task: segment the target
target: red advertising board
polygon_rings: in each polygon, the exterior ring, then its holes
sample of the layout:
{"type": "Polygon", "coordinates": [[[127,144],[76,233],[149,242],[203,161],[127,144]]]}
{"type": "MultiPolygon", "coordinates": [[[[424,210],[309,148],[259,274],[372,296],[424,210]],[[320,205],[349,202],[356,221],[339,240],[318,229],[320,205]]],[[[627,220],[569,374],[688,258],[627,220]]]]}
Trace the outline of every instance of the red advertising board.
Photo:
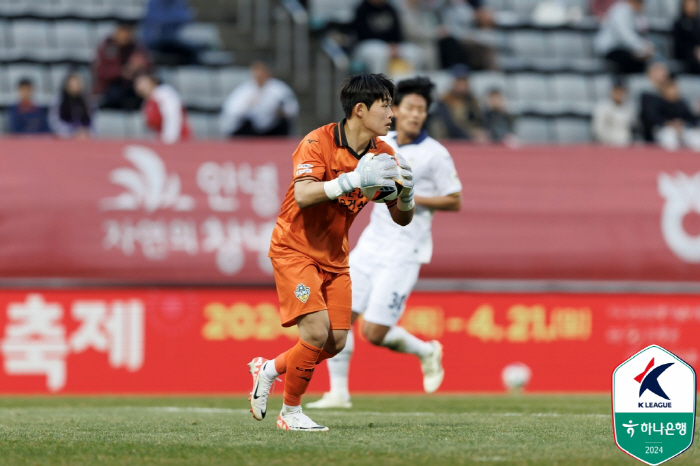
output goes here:
{"type": "MultiPolygon", "coordinates": [[[[245,364],[257,356],[273,357],[296,343],[296,329],[283,329],[280,325],[275,290],[171,289],[86,289],[82,290],[1,291],[0,300],[0,393],[54,393],[77,394],[122,393],[247,393],[252,383],[245,364]]],[[[503,391],[501,372],[508,363],[521,362],[531,368],[532,376],[528,391],[608,391],[612,370],[624,359],[650,344],[659,344],[696,366],[700,360],[700,296],[535,294],[416,293],[410,297],[401,325],[422,339],[438,339],[444,344],[446,375],[441,392],[503,391]]],[[[417,358],[374,347],[358,335],[351,365],[350,389],[355,392],[421,392],[423,383],[417,358]]],[[[327,371],[322,363],[309,389],[316,392],[328,389],[327,371]]]]}
{"type": "MultiPolygon", "coordinates": [[[[266,257],[270,234],[293,172],[291,156],[298,140],[237,141],[232,143],[194,142],[169,146],[149,143],[1,139],[0,152],[0,279],[52,277],[110,284],[181,284],[272,285],[271,265],[266,257]]],[[[463,185],[463,210],[458,213],[439,213],[434,217],[434,260],[422,269],[423,278],[561,279],[696,281],[700,278],[700,171],[696,153],[670,153],[654,148],[617,149],[593,146],[512,149],[448,143],[463,185]]],[[[356,238],[370,217],[363,212],[350,232],[356,238]]]]}

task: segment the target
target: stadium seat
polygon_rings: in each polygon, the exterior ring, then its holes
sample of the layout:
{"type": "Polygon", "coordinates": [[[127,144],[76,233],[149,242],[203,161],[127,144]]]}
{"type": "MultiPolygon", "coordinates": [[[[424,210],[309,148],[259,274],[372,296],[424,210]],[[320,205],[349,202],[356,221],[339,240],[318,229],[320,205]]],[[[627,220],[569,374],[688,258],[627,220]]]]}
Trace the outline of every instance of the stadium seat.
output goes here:
{"type": "Polygon", "coordinates": [[[551,141],[550,129],[550,125],[548,120],[544,118],[530,117],[521,117],[516,120],[515,127],[515,133],[519,140],[525,143],[547,143],[551,141]]]}
{"type": "Polygon", "coordinates": [[[590,120],[582,118],[561,117],[555,119],[553,124],[557,142],[564,144],[579,144],[588,143],[592,140],[590,120]]]}
{"type": "Polygon", "coordinates": [[[552,107],[550,98],[548,78],[544,75],[535,73],[519,73],[510,77],[506,90],[506,96],[514,112],[518,113],[527,112],[550,112],[552,107]]]}
{"type": "Polygon", "coordinates": [[[69,65],[61,64],[55,64],[48,67],[48,74],[47,91],[51,93],[51,95],[57,96],[61,90],[63,83],[71,68],[69,65]]]}
{"type": "Polygon", "coordinates": [[[480,99],[486,95],[491,88],[498,88],[504,93],[507,87],[506,82],[506,78],[503,73],[492,71],[486,71],[482,72],[475,72],[470,75],[470,81],[472,93],[480,99]]]}
{"type": "Polygon", "coordinates": [[[512,0],[511,7],[515,13],[516,13],[522,18],[530,18],[533,12],[539,1],[540,0],[512,0]]]}
{"type": "Polygon", "coordinates": [[[223,105],[223,101],[231,92],[231,91],[241,83],[251,77],[249,69],[245,67],[226,67],[218,70],[216,78],[218,82],[219,96],[221,100],[219,106],[223,105]]]}
{"type": "Polygon", "coordinates": [[[545,38],[545,33],[538,31],[516,31],[509,34],[510,49],[515,57],[524,58],[550,58],[553,56],[549,53],[545,38]]]}
{"type": "Polygon", "coordinates": [[[217,137],[219,133],[218,128],[218,115],[198,112],[188,112],[188,120],[194,134],[194,139],[208,139],[217,137]]]}
{"type": "Polygon", "coordinates": [[[48,23],[44,21],[32,20],[16,20],[9,23],[10,39],[12,46],[8,48],[8,54],[10,59],[17,60],[25,59],[26,60],[47,61],[51,59],[55,56],[56,50],[51,46],[54,42],[49,33],[48,23]]]}
{"type": "Polygon", "coordinates": [[[346,22],[350,22],[354,17],[354,11],[361,0],[309,0],[309,6],[310,18],[313,23],[324,23],[329,21],[346,22]]]}
{"type": "Polygon", "coordinates": [[[182,99],[186,106],[191,107],[195,107],[208,109],[213,108],[220,108],[222,103],[219,96],[218,84],[212,77],[212,71],[208,69],[200,67],[179,67],[174,76],[174,85],[179,90],[182,99]]]}
{"type": "Polygon", "coordinates": [[[192,23],[183,27],[179,32],[179,36],[182,40],[207,49],[223,49],[223,44],[217,25],[210,23],[192,23]]]}
{"type": "Polygon", "coordinates": [[[592,40],[590,34],[583,33],[572,31],[554,31],[549,37],[549,41],[553,48],[555,57],[568,60],[590,58],[592,55],[592,40]]]}
{"type": "Polygon", "coordinates": [[[493,10],[496,11],[501,11],[510,10],[511,8],[511,2],[508,0],[488,0],[484,3],[493,10]]]}
{"type": "Polygon", "coordinates": [[[556,74],[551,79],[551,84],[554,96],[554,101],[561,105],[565,111],[588,114],[592,111],[592,100],[589,94],[588,82],[585,76],[578,74],[556,74]]]}
{"type": "Polygon", "coordinates": [[[677,82],[682,95],[688,102],[693,109],[700,99],[700,78],[696,75],[683,75],[678,77],[677,82]]]}
{"type": "Polygon", "coordinates": [[[95,51],[93,28],[91,24],[85,21],[59,21],[55,23],[55,29],[56,43],[61,57],[67,60],[77,61],[86,63],[91,61],[94,55],[95,51]]]}
{"type": "Polygon", "coordinates": [[[116,22],[112,21],[101,21],[96,23],[93,33],[93,48],[96,50],[99,45],[103,42],[105,38],[112,34],[116,26],[116,22]]]}
{"type": "Polygon", "coordinates": [[[155,139],[155,135],[147,129],[144,120],[143,114],[139,111],[125,112],[126,122],[127,137],[138,139],[155,139]]]}
{"type": "Polygon", "coordinates": [[[589,82],[591,86],[592,92],[592,97],[595,102],[605,99],[609,97],[612,84],[612,77],[606,73],[601,75],[596,75],[589,78],[589,82]]]}
{"type": "Polygon", "coordinates": [[[7,75],[6,66],[0,64],[0,107],[5,107],[12,104],[16,99],[16,94],[14,88],[14,83],[11,83],[7,75]]]}
{"type": "Polygon", "coordinates": [[[34,85],[35,100],[42,104],[48,104],[54,101],[54,97],[49,89],[48,83],[48,79],[44,65],[16,64],[11,64],[7,66],[7,81],[10,92],[14,95],[17,84],[22,78],[27,77],[31,79],[34,85]]]}
{"type": "Polygon", "coordinates": [[[101,110],[95,114],[95,130],[97,137],[104,138],[124,138],[129,132],[129,116],[126,112],[106,110],[101,110]]]}
{"type": "Polygon", "coordinates": [[[8,52],[9,41],[7,37],[8,35],[8,27],[7,22],[0,18],[0,61],[4,60],[8,52]]]}

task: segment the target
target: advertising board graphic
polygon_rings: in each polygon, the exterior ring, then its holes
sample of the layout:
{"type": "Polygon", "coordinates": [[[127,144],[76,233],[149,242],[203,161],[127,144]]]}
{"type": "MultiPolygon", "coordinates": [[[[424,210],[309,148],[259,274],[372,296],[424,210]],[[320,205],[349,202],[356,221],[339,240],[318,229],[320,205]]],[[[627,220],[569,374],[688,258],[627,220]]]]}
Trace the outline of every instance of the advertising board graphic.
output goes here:
{"type": "MultiPolygon", "coordinates": [[[[291,347],[298,339],[296,328],[281,328],[277,295],[274,289],[150,288],[122,289],[28,290],[0,290],[0,393],[124,394],[129,393],[248,393],[251,381],[246,364],[256,356],[271,358],[291,347]]],[[[444,346],[445,379],[440,392],[504,392],[503,369],[522,363],[529,368],[525,392],[609,392],[611,373],[620,362],[650,344],[660,344],[692,366],[700,363],[700,296],[458,293],[415,292],[409,299],[400,325],[423,340],[440,340],[444,346]]],[[[372,346],[356,331],[356,345],[350,369],[351,392],[422,393],[421,366],[416,358],[372,346]],[[379,360],[384,370],[375,370],[379,360]]],[[[313,393],[328,390],[327,364],[320,365],[309,388],[313,393]]],[[[664,381],[665,373],[659,376],[660,386],[671,396],[664,381]]],[[[653,386],[643,397],[653,397],[653,386]]],[[[640,385],[632,379],[631,383],[638,392],[640,385]]],[[[657,358],[653,367],[666,363],[657,358]]]]}

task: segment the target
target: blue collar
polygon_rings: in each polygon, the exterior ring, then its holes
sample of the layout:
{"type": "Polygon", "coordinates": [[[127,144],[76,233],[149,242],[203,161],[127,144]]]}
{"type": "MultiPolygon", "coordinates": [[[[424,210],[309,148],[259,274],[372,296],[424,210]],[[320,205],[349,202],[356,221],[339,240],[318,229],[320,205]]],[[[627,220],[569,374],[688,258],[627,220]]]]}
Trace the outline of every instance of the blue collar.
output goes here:
{"type": "MultiPolygon", "coordinates": [[[[427,132],[426,130],[422,130],[416,138],[412,141],[408,143],[403,145],[399,145],[399,147],[401,147],[405,145],[415,144],[419,144],[425,140],[428,136],[427,132]]],[[[397,140],[398,132],[394,137],[396,141],[397,140]]]]}

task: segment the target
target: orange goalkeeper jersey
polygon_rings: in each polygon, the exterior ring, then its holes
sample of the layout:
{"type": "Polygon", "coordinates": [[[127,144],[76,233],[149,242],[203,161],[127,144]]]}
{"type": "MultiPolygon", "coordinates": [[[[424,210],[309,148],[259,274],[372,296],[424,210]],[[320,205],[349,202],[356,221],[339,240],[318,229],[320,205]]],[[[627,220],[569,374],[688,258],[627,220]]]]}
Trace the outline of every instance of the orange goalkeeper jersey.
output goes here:
{"type": "Polygon", "coordinates": [[[328,124],[309,133],[299,144],[293,155],[293,178],[281,207],[281,211],[273,231],[269,253],[269,257],[281,257],[291,255],[304,255],[312,259],[325,270],[331,272],[340,272],[348,270],[348,231],[355,217],[368,201],[357,189],[332,201],[326,202],[302,209],[296,203],[294,195],[294,183],[303,180],[328,181],[337,178],[340,174],[353,171],[356,167],[360,158],[368,152],[394,154],[393,148],[377,138],[371,140],[363,154],[357,154],[348,145],[344,130],[345,119],[339,123],[328,124]]]}

